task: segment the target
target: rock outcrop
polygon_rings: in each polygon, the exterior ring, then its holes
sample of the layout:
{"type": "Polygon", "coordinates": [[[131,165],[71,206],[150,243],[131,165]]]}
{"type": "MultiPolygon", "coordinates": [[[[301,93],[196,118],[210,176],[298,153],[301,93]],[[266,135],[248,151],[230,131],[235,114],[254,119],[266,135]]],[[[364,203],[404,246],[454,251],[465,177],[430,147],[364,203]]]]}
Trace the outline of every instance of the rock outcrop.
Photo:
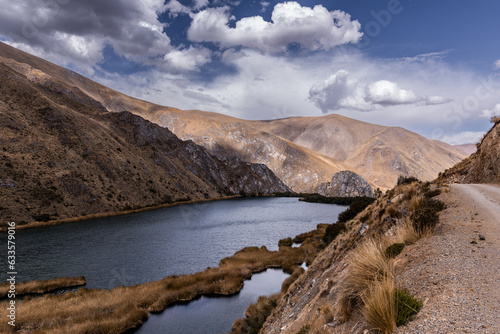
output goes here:
{"type": "Polygon", "coordinates": [[[332,197],[373,197],[374,193],[372,188],[362,177],[355,173],[350,171],[342,171],[335,174],[330,182],[320,184],[317,189],[316,192],[323,196],[332,197]]]}

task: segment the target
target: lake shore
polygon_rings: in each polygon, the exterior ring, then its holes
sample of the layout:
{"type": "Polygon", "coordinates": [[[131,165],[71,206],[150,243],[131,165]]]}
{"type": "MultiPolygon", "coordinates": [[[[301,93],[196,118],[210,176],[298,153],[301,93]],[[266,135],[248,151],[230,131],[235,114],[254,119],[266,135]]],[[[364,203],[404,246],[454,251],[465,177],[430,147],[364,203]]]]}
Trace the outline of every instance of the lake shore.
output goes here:
{"type": "MultiPolygon", "coordinates": [[[[172,203],[168,203],[145,207],[141,208],[122,211],[110,212],[106,212],[69,218],[54,220],[50,220],[46,222],[36,222],[19,225],[16,224],[16,230],[52,226],[83,221],[92,219],[119,216],[143,212],[182,205],[186,204],[190,204],[225,200],[244,197],[241,195],[230,195],[232,196],[227,196],[210,199],[204,199],[184,201],[179,201],[172,203]]],[[[0,227],[0,232],[4,232],[7,231],[7,226],[0,227]]],[[[271,197],[272,195],[265,195],[271,197]]]]}

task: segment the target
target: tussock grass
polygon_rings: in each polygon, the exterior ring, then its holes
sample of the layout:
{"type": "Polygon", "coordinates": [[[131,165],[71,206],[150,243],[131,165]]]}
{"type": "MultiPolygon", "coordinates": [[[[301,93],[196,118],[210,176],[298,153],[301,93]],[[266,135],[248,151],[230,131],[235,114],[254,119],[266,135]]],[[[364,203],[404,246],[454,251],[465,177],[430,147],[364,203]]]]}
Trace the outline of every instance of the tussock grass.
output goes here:
{"type": "Polygon", "coordinates": [[[344,321],[350,318],[350,315],[355,306],[359,304],[363,297],[373,284],[381,278],[392,275],[393,269],[393,262],[387,259],[385,252],[387,245],[386,240],[380,237],[367,240],[352,251],[346,260],[348,264],[348,269],[337,295],[336,308],[335,313],[340,320],[344,321]]]}
{"type": "Polygon", "coordinates": [[[392,333],[396,326],[396,319],[397,311],[395,303],[395,293],[394,280],[393,276],[390,274],[384,276],[380,279],[373,282],[365,292],[362,297],[364,306],[362,310],[363,316],[365,317],[372,327],[378,330],[382,333],[387,334],[392,333]]]}
{"type": "MultiPolygon", "coordinates": [[[[69,277],[64,277],[62,278],[57,278],[49,280],[39,280],[27,282],[22,282],[16,283],[16,295],[19,296],[27,294],[41,294],[63,288],[82,286],[86,284],[86,281],[84,277],[77,277],[73,278],[69,277]]],[[[0,285],[0,298],[5,298],[7,295],[10,288],[10,283],[6,282],[0,285]]]]}

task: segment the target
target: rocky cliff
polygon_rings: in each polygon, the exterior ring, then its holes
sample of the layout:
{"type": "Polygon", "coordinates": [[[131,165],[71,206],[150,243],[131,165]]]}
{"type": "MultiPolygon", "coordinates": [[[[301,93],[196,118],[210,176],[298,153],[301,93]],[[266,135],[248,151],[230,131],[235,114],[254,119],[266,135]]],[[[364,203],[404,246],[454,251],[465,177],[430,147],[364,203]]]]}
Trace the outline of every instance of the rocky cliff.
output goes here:
{"type": "Polygon", "coordinates": [[[350,171],[342,171],[335,174],[330,182],[320,184],[316,190],[316,192],[323,196],[332,197],[373,197],[374,193],[372,188],[362,177],[355,173],[350,171]]]}
{"type": "Polygon", "coordinates": [[[159,126],[127,111],[111,113],[100,103],[77,88],[53,78],[47,79],[25,64],[5,65],[0,62],[0,221],[4,224],[8,221],[15,221],[20,224],[132,209],[188,200],[211,199],[243,192],[250,194],[281,192],[290,190],[266,166],[244,162],[236,158],[225,161],[211,155],[205,148],[190,141],[182,141],[167,129],[159,126]],[[39,74],[30,76],[23,73],[39,74]]]}

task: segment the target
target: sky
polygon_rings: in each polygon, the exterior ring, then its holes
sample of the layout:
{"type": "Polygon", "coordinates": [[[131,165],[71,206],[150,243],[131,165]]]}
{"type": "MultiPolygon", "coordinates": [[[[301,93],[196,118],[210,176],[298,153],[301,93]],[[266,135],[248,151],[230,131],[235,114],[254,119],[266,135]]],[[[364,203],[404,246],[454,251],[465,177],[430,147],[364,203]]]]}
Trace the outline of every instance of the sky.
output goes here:
{"type": "Polygon", "coordinates": [[[175,108],[211,111],[246,119],[274,119],[295,116],[318,116],[335,113],[363,121],[390,126],[400,126],[432,139],[439,139],[452,144],[476,143],[491,126],[490,117],[500,114],[500,45],[498,35],[500,31],[500,2],[496,0],[467,1],[463,0],[339,0],[335,1],[197,0],[26,0],[14,1],[0,0],[0,40],[13,46],[78,72],[98,82],[134,97],[175,108]]]}

